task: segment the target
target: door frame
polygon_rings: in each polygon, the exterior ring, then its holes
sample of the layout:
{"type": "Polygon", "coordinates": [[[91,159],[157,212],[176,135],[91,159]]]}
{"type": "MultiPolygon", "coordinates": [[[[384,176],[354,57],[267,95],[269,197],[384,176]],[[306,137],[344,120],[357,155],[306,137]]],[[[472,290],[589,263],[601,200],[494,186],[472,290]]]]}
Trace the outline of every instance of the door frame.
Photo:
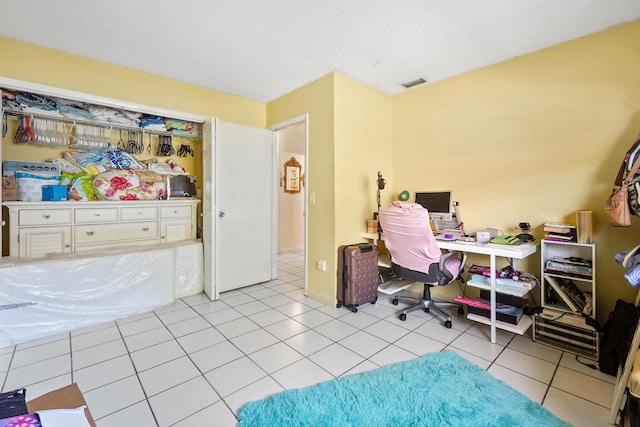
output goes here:
{"type": "MultiPolygon", "coordinates": [[[[304,172],[304,184],[302,188],[304,201],[303,236],[303,256],[304,278],[304,295],[307,296],[308,282],[307,266],[308,264],[308,210],[309,207],[307,194],[310,180],[308,170],[308,113],[297,116],[270,126],[269,129],[275,132],[278,136],[276,139],[276,159],[279,152],[279,136],[278,131],[291,126],[302,124],[304,125],[304,164],[303,168],[304,172]]],[[[279,169],[278,165],[274,164],[274,170],[277,176],[279,169]]],[[[276,214],[274,223],[277,224],[278,217],[276,214]]],[[[277,250],[277,239],[274,239],[276,246],[277,250]]],[[[274,235],[277,236],[277,228],[274,235]]]]}

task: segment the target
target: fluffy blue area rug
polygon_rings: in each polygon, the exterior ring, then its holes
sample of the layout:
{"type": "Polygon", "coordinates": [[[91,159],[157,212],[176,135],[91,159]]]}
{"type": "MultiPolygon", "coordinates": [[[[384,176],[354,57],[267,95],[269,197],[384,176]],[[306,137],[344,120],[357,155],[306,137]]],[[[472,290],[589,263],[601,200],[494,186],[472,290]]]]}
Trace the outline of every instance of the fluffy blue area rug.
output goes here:
{"type": "Polygon", "coordinates": [[[263,400],[248,403],[239,410],[239,427],[264,426],[423,426],[569,426],[542,407],[452,351],[430,354],[417,359],[329,381],[305,388],[281,392],[263,400]]]}

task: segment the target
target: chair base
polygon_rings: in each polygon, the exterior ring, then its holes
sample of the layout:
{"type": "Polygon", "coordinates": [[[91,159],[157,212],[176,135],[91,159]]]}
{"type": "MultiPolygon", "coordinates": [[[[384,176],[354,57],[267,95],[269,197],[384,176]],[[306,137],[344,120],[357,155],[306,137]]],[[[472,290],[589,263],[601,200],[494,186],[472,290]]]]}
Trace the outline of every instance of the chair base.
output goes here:
{"type": "Polygon", "coordinates": [[[411,297],[399,296],[395,296],[392,300],[392,304],[397,305],[399,300],[406,300],[414,303],[397,312],[398,318],[402,321],[406,321],[406,315],[411,312],[422,309],[424,311],[434,315],[442,320],[445,327],[450,329],[452,326],[452,316],[441,308],[444,306],[453,306],[458,307],[458,313],[464,313],[462,306],[460,304],[443,302],[438,302],[431,299],[419,299],[411,297]]]}

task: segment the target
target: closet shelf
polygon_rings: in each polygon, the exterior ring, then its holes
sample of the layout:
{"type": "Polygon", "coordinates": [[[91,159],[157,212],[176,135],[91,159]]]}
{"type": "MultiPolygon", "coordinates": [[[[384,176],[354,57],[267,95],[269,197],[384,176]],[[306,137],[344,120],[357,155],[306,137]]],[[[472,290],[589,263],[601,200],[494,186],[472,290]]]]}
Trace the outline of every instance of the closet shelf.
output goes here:
{"type": "MultiPolygon", "coordinates": [[[[170,130],[164,131],[133,126],[128,126],[116,123],[96,121],[50,114],[18,111],[3,107],[3,116],[12,117],[16,119],[20,117],[28,117],[61,122],[72,124],[80,124],[105,129],[119,131],[140,132],[144,134],[161,135],[172,136],[176,138],[187,139],[199,139],[201,134],[197,131],[191,134],[175,133],[170,130]]],[[[194,123],[194,128],[198,130],[199,124],[194,123]]]]}

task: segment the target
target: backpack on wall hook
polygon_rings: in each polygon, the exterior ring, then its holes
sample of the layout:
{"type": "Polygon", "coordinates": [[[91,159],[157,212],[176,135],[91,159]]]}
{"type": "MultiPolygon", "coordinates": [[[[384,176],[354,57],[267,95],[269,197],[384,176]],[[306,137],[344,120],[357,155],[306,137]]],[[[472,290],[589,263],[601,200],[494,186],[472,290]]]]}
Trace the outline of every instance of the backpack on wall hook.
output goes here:
{"type": "MultiPolygon", "coordinates": [[[[635,162],[639,159],[640,155],[640,134],[636,137],[636,141],[626,153],[613,185],[620,187],[627,176],[632,170],[635,162]]],[[[628,201],[631,215],[640,216],[640,173],[635,172],[628,181],[628,201]]]]}

